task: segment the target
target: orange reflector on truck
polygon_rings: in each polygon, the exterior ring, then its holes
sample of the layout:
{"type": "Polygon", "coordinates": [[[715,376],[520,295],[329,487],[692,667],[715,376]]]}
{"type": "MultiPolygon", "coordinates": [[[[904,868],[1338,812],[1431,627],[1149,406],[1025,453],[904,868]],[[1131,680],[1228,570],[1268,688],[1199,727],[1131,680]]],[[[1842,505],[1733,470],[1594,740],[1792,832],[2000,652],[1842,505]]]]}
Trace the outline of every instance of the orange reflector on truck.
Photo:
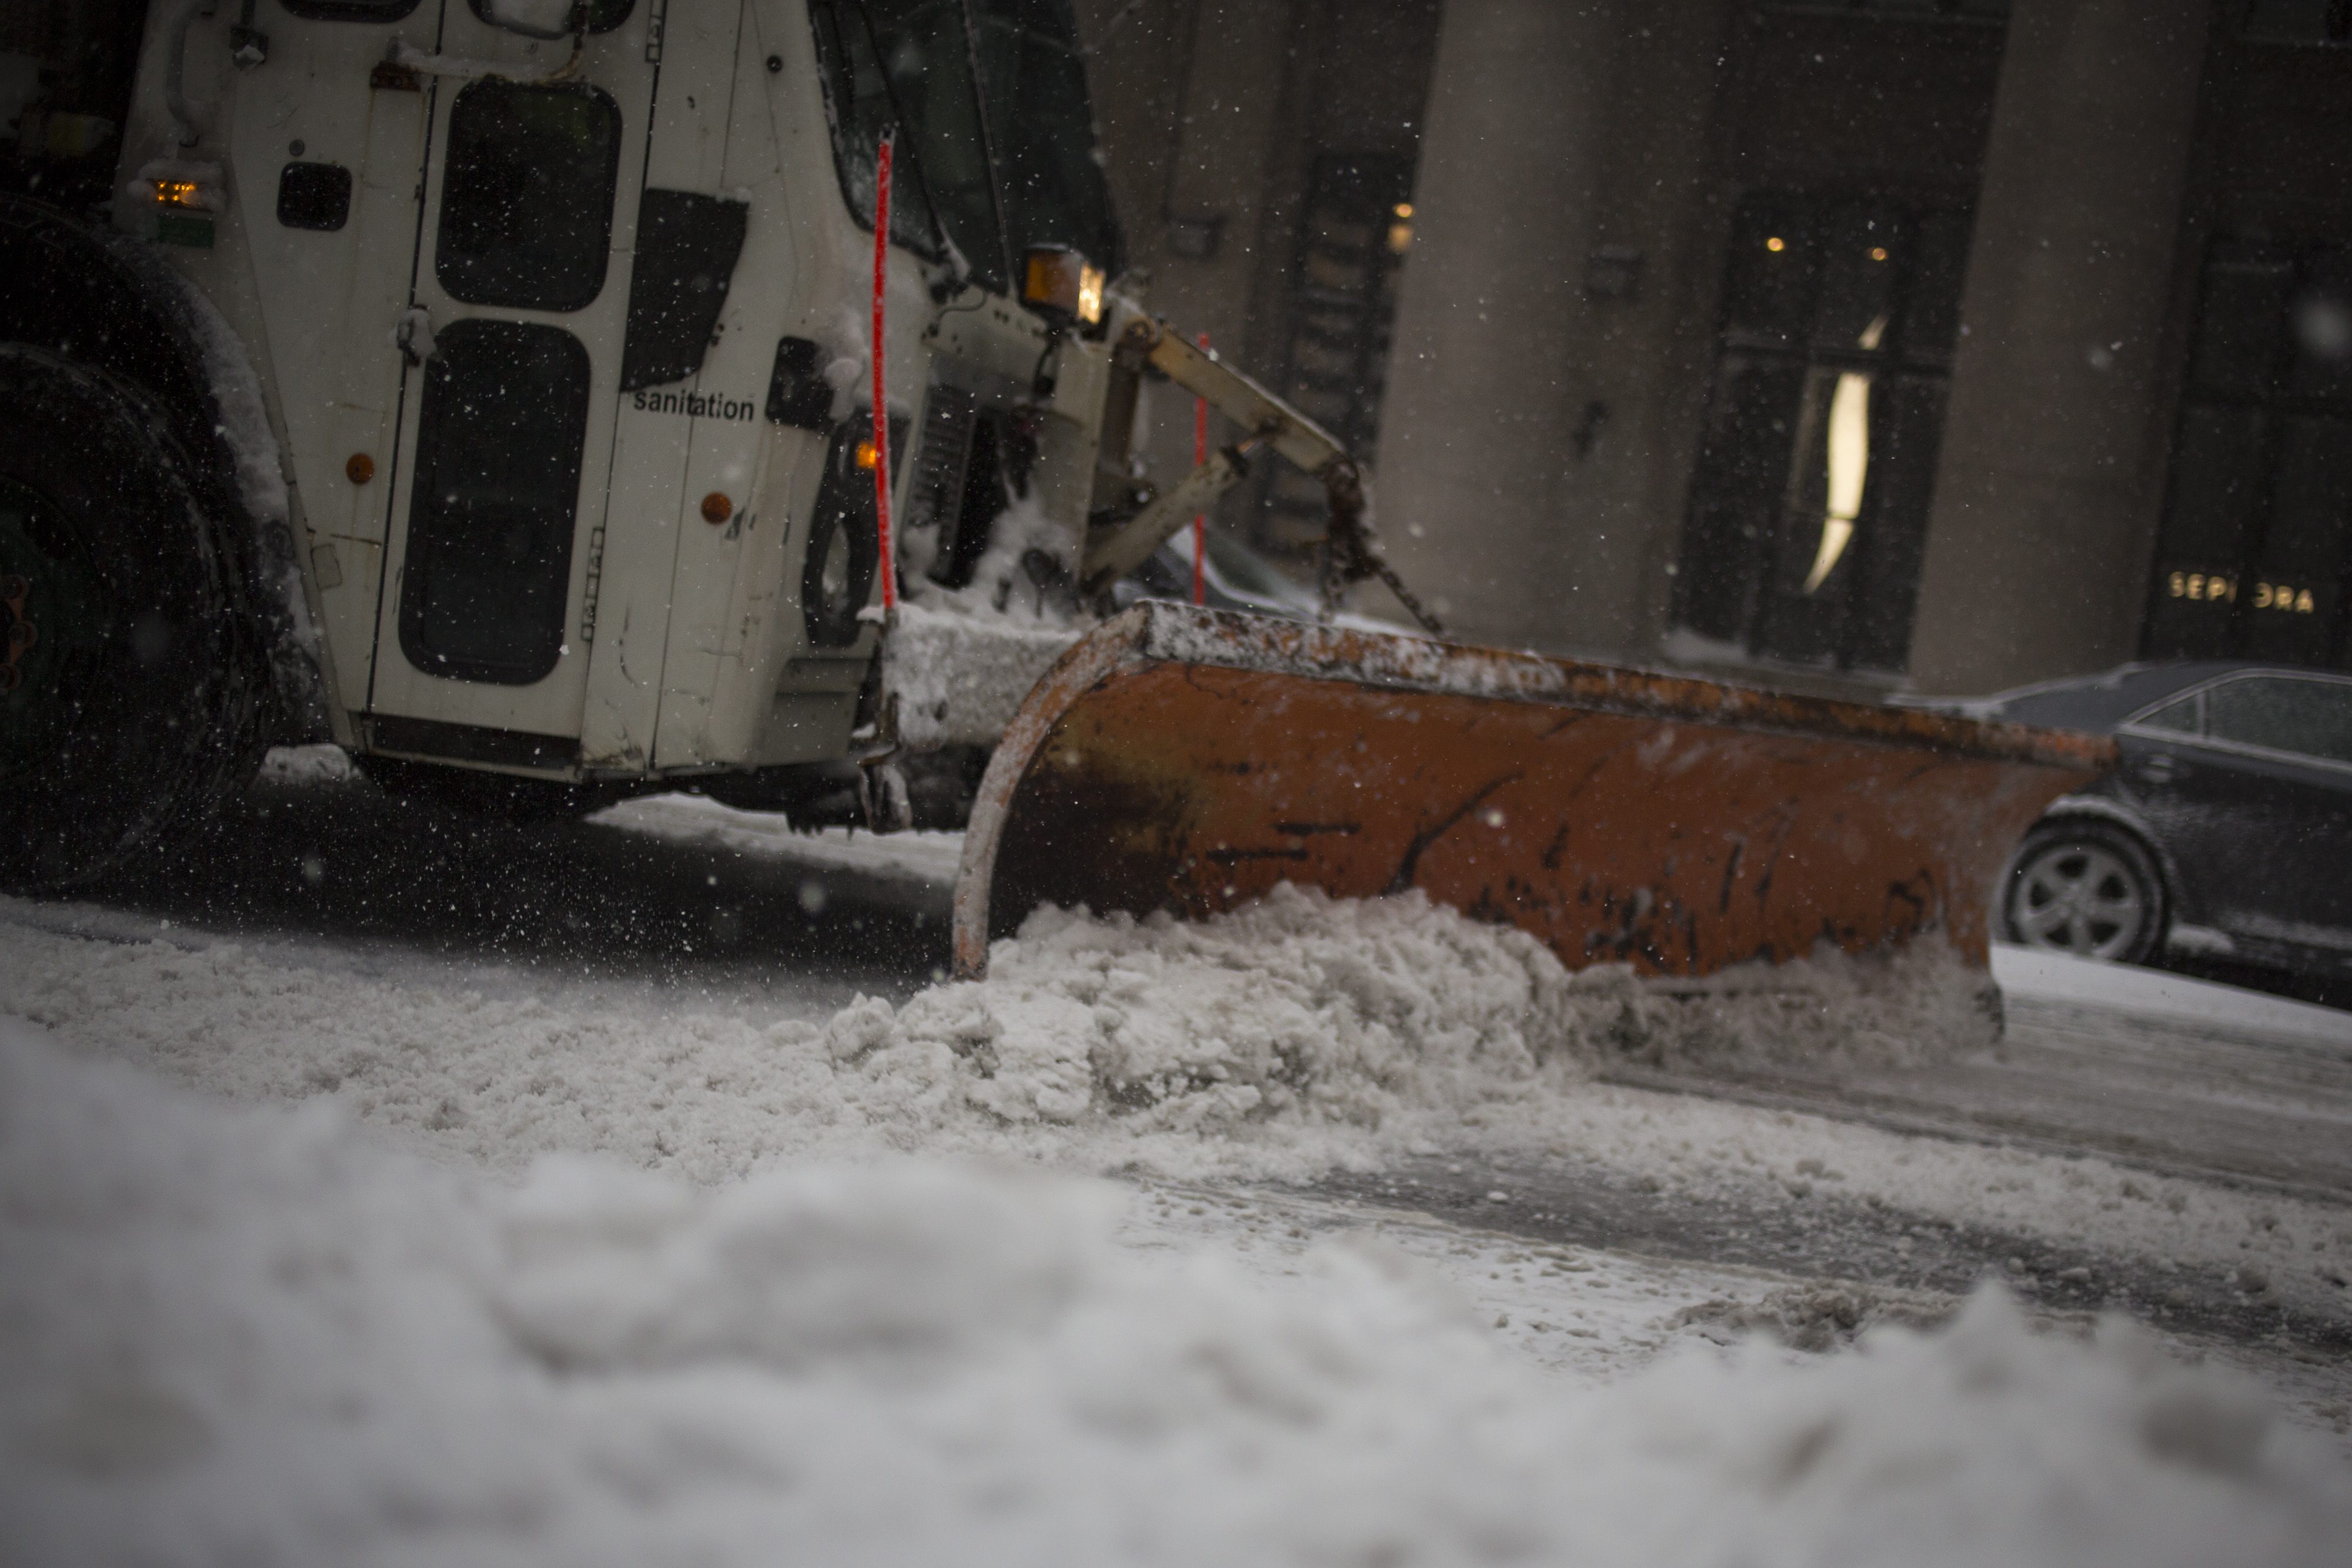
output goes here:
{"type": "Polygon", "coordinates": [[[1042,904],[1201,917],[1258,897],[1284,880],[1354,898],[1420,890],[1475,917],[1516,925],[1542,941],[1570,967],[1622,960],[1648,975],[1700,976],[1738,963],[1803,958],[1823,941],[1859,953],[1938,933],[1968,963],[1985,968],[1994,884],[2018,839],[2052,800],[2088,784],[2115,762],[2111,740],[1731,686],[1700,679],[1152,602],[1101,624],[1032,690],[989,764],[966,839],[953,918],[958,972],[984,973],[988,946],[1042,904]]]}

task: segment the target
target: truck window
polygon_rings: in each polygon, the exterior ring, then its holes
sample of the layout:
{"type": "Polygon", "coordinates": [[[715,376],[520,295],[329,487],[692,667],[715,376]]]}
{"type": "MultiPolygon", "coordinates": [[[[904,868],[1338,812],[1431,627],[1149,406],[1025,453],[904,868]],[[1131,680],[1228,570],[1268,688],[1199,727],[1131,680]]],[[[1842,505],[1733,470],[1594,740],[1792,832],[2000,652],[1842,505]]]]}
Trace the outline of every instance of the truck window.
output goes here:
{"type": "Polygon", "coordinates": [[[504,685],[529,685],[554,670],[563,645],[572,540],[589,401],[590,358],[578,338],[546,324],[474,319],[447,325],[425,370],[399,627],[403,651],[413,664],[430,674],[504,685]]]}
{"type": "Polygon", "coordinates": [[[1097,144],[1090,101],[1068,0],[971,0],[981,41],[981,71],[1000,162],[1006,223],[1015,256],[1035,245],[1072,246],[1113,277],[1122,268],[1121,241],[1097,144]]]}
{"type": "Polygon", "coordinates": [[[853,212],[866,221],[873,205],[875,143],[903,112],[903,139],[919,166],[919,178],[902,178],[892,225],[894,242],[937,256],[931,214],[979,281],[999,291],[1007,289],[1004,239],[1015,256],[1033,244],[1071,245],[1110,271],[1119,265],[1119,239],[1104,174],[1097,162],[1090,105],[1066,0],[814,0],[812,9],[842,185],[853,212]],[[999,166],[992,193],[986,155],[992,138],[999,166]],[[971,69],[976,43],[983,92],[975,94],[971,69]],[[1003,241],[997,227],[995,203],[1004,204],[1003,241]]]}
{"type": "Polygon", "coordinates": [[[814,0],[811,9],[839,178],[847,204],[862,225],[870,226],[875,193],[877,142],[903,111],[906,120],[894,183],[892,241],[931,258],[940,257],[942,233],[982,282],[1000,290],[1006,287],[960,7],[955,0],[814,0]],[[889,65],[887,83],[880,60],[889,65]]]}
{"type": "MultiPolygon", "coordinates": [[[[491,25],[498,26],[502,16],[544,31],[561,31],[568,20],[572,6],[562,0],[468,0],[475,17],[491,25]]],[[[627,20],[634,9],[635,0],[588,0],[588,31],[595,35],[610,31],[627,20]]]]}
{"type": "Polygon", "coordinates": [[[399,20],[415,9],[419,0],[285,0],[286,8],[293,15],[305,19],[383,23],[399,20]]]}
{"type": "Polygon", "coordinates": [[[450,111],[446,171],[436,255],[436,274],[451,297],[469,304],[558,311],[583,309],[601,292],[607,268],[621,132],[621,113],[609,95],[583,85],[534,86],[484,79],[463,88],[450,111]]]}

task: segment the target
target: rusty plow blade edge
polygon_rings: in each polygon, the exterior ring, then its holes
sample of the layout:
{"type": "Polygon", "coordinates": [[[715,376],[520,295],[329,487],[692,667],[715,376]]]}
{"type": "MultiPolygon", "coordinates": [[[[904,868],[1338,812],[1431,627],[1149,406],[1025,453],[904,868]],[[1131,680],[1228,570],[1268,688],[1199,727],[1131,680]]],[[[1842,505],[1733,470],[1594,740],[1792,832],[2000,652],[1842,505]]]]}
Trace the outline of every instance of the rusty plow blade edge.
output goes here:
{"type": "Polygon", "coordinates": [[[1153,602],[1104,623],[1062,658],[1026,699],[987,768],[966,840],[953,914],[958,973],[984,974],[988,946],[1041,904],[1200,917],[1258,898],[1284,880],[1351,898],[1423,890],[1433,901],[1529,932],[1570,967],[1622,960],[1644,974],[1695,977],[1750,960],[1786,962],[1826,941],[1853,953],[1889,948],[1935,932],[1976,969],[1987,969],[1989,905],[2011,848],[2048,803],[2114,766],[2112,741],[1929,713],[1832,702],[1659,674],[1153,602]]]}

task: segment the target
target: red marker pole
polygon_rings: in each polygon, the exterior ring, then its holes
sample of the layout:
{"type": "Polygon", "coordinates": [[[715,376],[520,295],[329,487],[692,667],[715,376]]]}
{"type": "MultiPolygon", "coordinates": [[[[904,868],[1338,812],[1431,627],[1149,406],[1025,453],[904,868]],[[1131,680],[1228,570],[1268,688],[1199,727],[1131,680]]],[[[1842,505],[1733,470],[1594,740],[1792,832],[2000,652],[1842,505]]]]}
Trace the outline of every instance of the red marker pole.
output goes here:
{"type": "Polygon", "coordinates": [[[889,209],[894,136],[887,131],[879,141],[874,220],[875,249],[871,313],[871,370],[876,498],[882,598],[886,617],[896,610],[898,600],[891,510],[889,435],[885,384],[885,302],[889,232],[889,209]]]}
{"type": "MultiPolygon", "coordinates": [[[[1192,522],[1192,602],[1196,606],[1205,606],[1205,514],[1196,513],[1192,522]]],[[[1204,462],[1207,455],[1208,406],[1204,398],[1196,398],[1194,430],[1194,458],[1196,466],[1204,462]]],[[[1198,346],[1205,351],[1210,346],[1210,336],[1203,331],[1197,338],[1198,346]]]]}

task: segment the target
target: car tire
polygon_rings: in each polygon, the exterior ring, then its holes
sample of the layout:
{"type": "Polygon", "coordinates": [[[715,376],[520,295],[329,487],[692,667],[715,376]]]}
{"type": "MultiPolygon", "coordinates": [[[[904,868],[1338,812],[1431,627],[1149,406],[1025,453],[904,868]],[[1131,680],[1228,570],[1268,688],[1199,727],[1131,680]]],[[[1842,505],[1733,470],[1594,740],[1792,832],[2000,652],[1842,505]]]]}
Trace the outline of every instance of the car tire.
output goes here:
{"type": "Polygon", "coordinates": [[[2092,820],[2063,819],[2040,825],[2028,834],[2012,860],[2003,884],[2000,925],[2007,940],[2042,950],[2131,964],[2147,963],[2160,952],[2169,905],[2157,859],[2146,844],[2128,831],[2092,820]]]}
{"type": "Polygon", "coordinates": [[[257,632],[241,612],[233,571],[199,497],[193,465],[152,396],[130,382],[25,343],[0,343],[0,884],[17,892],[55,892],[90,883],[142,852],[167,846],[204,821],[258,766],[268,684],[257,632]]]}

